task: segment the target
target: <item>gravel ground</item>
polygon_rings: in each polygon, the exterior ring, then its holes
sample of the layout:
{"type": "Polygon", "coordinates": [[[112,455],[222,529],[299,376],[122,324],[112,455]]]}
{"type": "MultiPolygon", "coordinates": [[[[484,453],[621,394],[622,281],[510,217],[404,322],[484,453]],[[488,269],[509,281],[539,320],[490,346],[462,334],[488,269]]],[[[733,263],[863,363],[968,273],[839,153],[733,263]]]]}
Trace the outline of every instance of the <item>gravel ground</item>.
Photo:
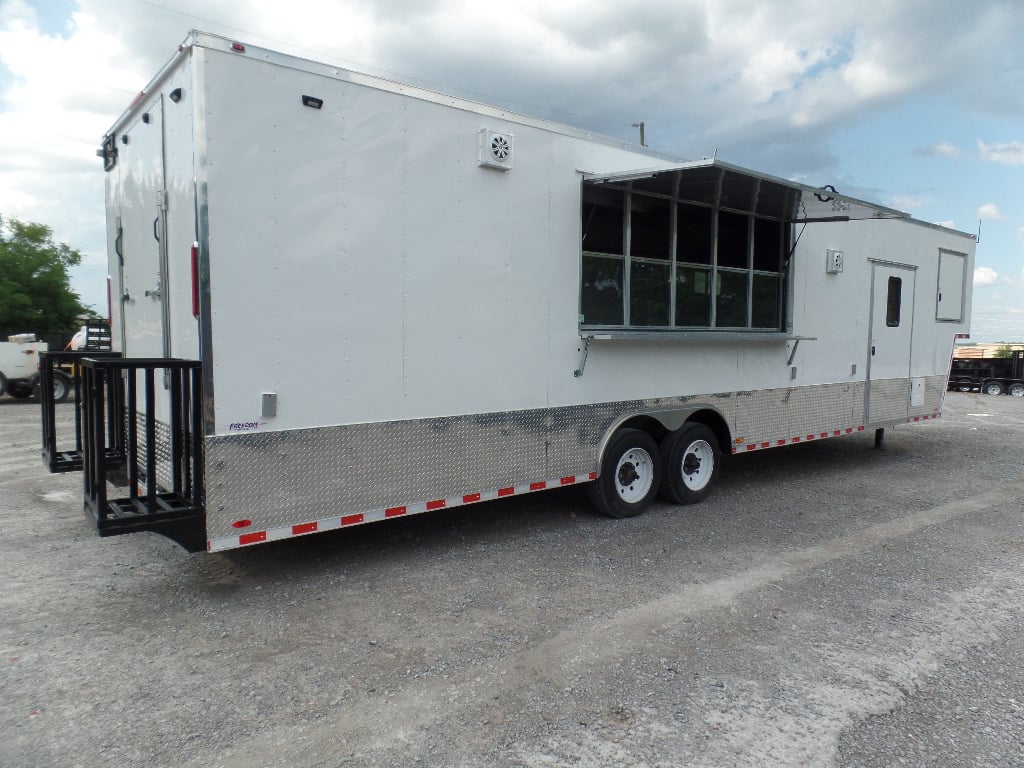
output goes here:
{"type": "MultiPolygon", "coordinates": [[[[47,475],[38,456],[38,406],[0,398],[0,558],[7,587],[0,595],[0,766],[649,766],[1021,766],[1024,752],[1024,568],[1024,482],[1020,469],[1024,400],[951,392],[944,419],[889,431],[886,451],[873,451],[868,434],[747,454],[727,461],[715,496],[695,507],[656,506],[638,519],[613,521],[590,512],[583,488],[570,488],[223,553],[190,555],[154,534],[98,539],[81,514],[81,477],[47,475]]],[[[71,406],[60,406],[60,420],[67,425],[71,406]]]]}

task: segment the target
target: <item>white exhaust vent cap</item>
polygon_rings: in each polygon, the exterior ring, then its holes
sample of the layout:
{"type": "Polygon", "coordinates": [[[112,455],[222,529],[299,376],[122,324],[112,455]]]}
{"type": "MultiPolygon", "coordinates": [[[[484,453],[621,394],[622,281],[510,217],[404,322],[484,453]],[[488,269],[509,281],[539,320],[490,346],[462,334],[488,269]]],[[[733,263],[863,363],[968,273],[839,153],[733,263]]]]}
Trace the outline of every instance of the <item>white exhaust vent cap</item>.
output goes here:
{"type": "Polygon", "coordinates": [[[479,166],[506,171],[511,170],[513,166],[513,134],[506,132],[482,128],[479,133],[479,166]]]}

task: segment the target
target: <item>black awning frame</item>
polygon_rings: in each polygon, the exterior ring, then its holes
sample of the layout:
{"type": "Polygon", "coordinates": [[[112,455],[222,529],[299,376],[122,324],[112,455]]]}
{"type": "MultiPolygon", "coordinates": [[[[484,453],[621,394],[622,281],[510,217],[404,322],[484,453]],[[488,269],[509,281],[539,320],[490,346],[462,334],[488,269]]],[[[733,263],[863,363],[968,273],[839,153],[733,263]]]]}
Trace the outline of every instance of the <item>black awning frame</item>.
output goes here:
{"type": "Polygon", "coordinates": [[[790,223],[841,222],[870,219],[908,219],[907,213],[838,193],[833,187],[816,188],[747,169],[714,159],[708,159],[668,167],[611,173],[583,173],[584,184],[609,185],[672,198],[682,202],[691,202],[764,217],[790,223]]]}

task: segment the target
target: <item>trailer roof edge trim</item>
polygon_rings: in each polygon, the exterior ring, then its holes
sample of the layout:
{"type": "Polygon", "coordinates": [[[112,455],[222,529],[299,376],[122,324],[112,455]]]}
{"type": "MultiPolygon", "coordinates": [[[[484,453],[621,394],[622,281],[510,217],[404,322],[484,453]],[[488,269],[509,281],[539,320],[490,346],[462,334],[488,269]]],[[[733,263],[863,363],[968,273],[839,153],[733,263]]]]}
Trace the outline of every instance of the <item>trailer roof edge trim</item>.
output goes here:
{"type": "Polygon", "coordinates": [[[607,184],[652,194],[676,197],[681,201],[721,207],[754,214],[791,223],[829,222],[874,219],[912,219],[908,213],[838,193],[832,187],[818,188],[755,171],[714,159],[706,159],[679,164],[669,168],[649,168],[626,172],[605,173],[583,172],[584,183],[595,185],[607,184]]]}
{"type": "MultiPolygon", "coordinates": [[[[684,157],[659,151],[627,141],[556,121],[532,116],[464,97],[452,95],[424,85],[417,85],[381,75],[355,69],[348,65],[334,65],[244,42],[243,51],[233,48],[241,38],[230,38],[194,29],[185,38],[172,58],[146,86],[142,92],[148,95],[177,63],[183,53],[195,47],[230,53],[273,64],[435,103],[497,119],[624,149],[650,156],[654,162],[661,161],[675,164],[685,161],[684,157]]],[[[105,135],[116,132],[138,106],[134,101],[114,122],[105,135]]]]}

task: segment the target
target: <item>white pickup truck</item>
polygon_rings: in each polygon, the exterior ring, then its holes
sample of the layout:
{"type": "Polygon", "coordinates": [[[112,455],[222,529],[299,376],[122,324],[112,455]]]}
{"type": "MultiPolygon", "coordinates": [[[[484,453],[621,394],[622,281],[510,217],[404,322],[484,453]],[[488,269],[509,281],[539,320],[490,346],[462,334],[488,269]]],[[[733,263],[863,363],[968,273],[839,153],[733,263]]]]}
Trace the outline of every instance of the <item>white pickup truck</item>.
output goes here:
{"type": "MultiPolygon", "coordinates": [[[[38,352],[48,351],[48,344],[37,340],[35,334],[17,334],[8,337],[8,342],[0,342],[0,396],[6,393],[13,397],[25,399],[38,396],[39,373],[38,368],[38,352]]],[[[62,402],[66,400],[71,390],[71,379],[62,372],[54,371],[54,402],[62,402]]]]}

